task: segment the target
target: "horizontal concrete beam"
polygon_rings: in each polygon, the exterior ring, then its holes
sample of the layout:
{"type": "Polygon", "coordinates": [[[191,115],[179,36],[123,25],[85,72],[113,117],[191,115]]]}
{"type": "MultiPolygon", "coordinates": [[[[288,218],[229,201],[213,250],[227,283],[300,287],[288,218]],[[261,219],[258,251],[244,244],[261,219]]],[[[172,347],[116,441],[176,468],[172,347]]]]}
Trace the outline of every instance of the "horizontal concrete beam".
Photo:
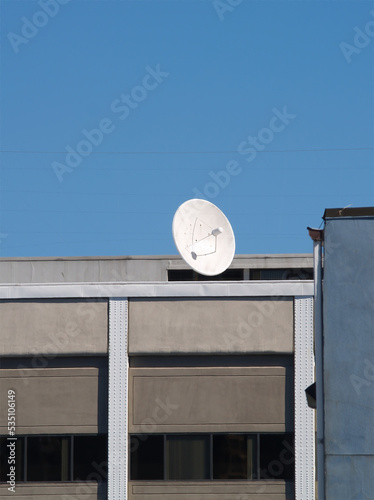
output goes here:
{"type": "Polygon", "coordinates": [[[224,297],[289,296],[314,296],[314,283],[311,279],[307,281],[297,280],[281,281],[202,282],[173,282],[121,283],[94,283],[34,284],[0,285],[0,299],[31,299],[54,298],[90,298],[101,297],[109,298],[132,297],[224,297]]]}

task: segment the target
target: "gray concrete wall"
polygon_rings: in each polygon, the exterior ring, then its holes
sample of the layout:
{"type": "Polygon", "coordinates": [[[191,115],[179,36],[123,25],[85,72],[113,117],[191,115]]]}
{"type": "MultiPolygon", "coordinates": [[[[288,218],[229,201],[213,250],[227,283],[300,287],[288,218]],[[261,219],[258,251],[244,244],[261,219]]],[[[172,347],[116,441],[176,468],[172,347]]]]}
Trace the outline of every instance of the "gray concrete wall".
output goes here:
{"type": "Polygon", "coordinates": [[[106,354],[108,347],[108,304],[106,300],[65,300],[40,300],[0,301],[0,333],[1,337],[0,350],[0,356],[32,356],[45,355],[49,356],[64,355],[71,355],[106,354]]]}
{"type": "Polygon", "coordinates": [[[16,434],[73,434],[107,432],[107,372],[95,367],[59,368],[26,369],[21,366],[19,369],[0,369],[0,399],[4,404],[0,404],[0,434],[7,435],[7,390],[12,389],[16,391],[16,434]]]}
{"type": "MultiPolygon", "coordinates": [[[[149,281],[167,281],[167,269],[188,269],[187,265],[179,256],[130,256],[108,257],[84,257],[20,258],[0,258],[0,283],[47,283],[94,282],[149,281]]],[[[279,255],[235,255],[231,268],[249,269],[286,268],[292,267],[298,269],[313,268],[312,256],[308,254],[283,254],[279,255]]]]}
{"type": "Polygon", "coordinates": [[[286,367],[198,368],[130,368],[129,391],[129,433],[166,432],[280,432],[293,431],[293,417],[292,413],[293,401],[292,387],[286,377],[286,367]]]}
{"type": "Polygon", "coordinates": [[[170,353],[292,353],[294,348],[293,343],[293,298],[276,298],[237,299],[181,300],[165,299],[154,300],[140,299],[130,299],[129,304],[129,354],[170,353]]]}
{"type": "Polygon", "coordinates": [[[293,484],[284,481],[272,480],[271,481],[235,482],[228,483],[223,481],[214,483],[208,481],[200,482],[161,482],[155,483],[143,481],[141,482],[129,481],[129,500],[173,500],[278,500],[290,500],[294,498],[293,491],[293,484]]]}
{"type": "Polygon", "coordinates": [[[0,259],[0,283],[23,283],[96,282],[145,281],[167,281],[166,265],[167,260],[161,262],[157,257],[150,258],[134,257],[67,257],[59,258],[0,259]]]}
{"type": "Polygon", "coordinates": [[[325,254],[323,304],[324,326],[324,378],[326,499],[345,498],[349,499],[372,498],[374,490],[374,296],[374,221],[373,217],[359,218],[349,218],[327,219],[325,229],[325,254]]]}

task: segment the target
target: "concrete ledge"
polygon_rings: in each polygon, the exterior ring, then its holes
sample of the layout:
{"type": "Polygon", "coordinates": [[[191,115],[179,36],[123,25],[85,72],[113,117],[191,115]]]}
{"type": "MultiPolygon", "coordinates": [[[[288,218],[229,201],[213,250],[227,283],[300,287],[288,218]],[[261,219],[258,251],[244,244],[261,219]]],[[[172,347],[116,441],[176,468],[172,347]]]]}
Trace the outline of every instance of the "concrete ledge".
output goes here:
{"type": "Polygon", "coordinates": [[[27,499],[44,500],[106,500],[106,484],[99,485],[93,482],[87,482],[81,483],[77,482],[45,483],[29,482],[27,483],[16,483],[15,489],[15,493],[8,490],[9,485],[3,484],[0,485],[0,498],[11,498],[14,500],[23,500],[27,499]]]}
{"type": "Polygon", "coordinates": [[[314,282],[310,280],[286,281],[255,281],[227,282],[148,282],[126,283],[98,283],[24,284],[6,284],[0,285],[0,299],[12,299],[73,298],[99,298],[142,297],[245,297],[266,296],[314,296],[314,282]]]}
{"type": "Polygon", "coordinates": [[[225,482],[221,481],[187,482],[139,482],[129,481],[129,500],[165,500],[166,497],[169,500],[279,500],[290,500],[294,498],[293,491],[294,486],[292,482],[277,480],[265,481],[239,481],[225,482]]]}

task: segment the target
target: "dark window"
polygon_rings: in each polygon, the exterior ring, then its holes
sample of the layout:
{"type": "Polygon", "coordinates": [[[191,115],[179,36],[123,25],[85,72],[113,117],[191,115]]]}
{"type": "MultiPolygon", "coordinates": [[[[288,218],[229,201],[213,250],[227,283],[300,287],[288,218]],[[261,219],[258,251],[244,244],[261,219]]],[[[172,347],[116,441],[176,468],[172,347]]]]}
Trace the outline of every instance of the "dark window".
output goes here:
{"type": "Polygon", "coordinates": [[[252,479],[256,477],[257,467],[257,458],[256,446],[257,436],[238,434],[221,434],[213,436],[213,479],[252,479]]]}
{"type": "Polygon", "coordinates": [[[260,479],[294,479],[294,460],[293,437],[289,434],[262,434],[260,437],[260,479]]]}
{"type": "Polygon", "coordinates": [[[227,269],[227,270],[220,274],[213,276],[206,276],[199,274],[198,275],[198,280],[201,281],[242,281],[244,278],[244,273],[243,269],[227,269]]]}
{"type": "Polygon", "coordinates": [[[197,279],[196,273],[191,269],[192,270],[168,270],[168,281],[196,281],[197,279]]]}
{"type": "Polygon", "coordinates": [[[177,480],[198,480],[210,478],[210,466],[209,453],[210,435],[168,435],[166,438],[166,479],[177,480]]]}
{"type": "Polygon", "coordinates": [[[253,280],[313,280],[313,269],[307,269],[291,268],[289,269],[254,269],[250,270],[250,279],[253,280]]]}
{"type": "Polygon", "coordinates": [[[96,436],[73,436],[73,480],[78,481],[91,481],[89,480],[100,482],[107,480],[107,435],[98,435],[96,436]]]}
{"type": "Polygon", "coordinates": [[[10,466],[15,465],[15,481],[90,481],[105,482],[107,478],[107,435],[77,435],[73,436],[49,435],[33,436],[22,436],[9,440],[9,436],[0,436],[0,482],[5,482],[9,480],[10,466]],[[15,449],[7,446],[11,442],[15,442],[15,449]],[[12,463],[7,463],[10,458],[12,463]]]}
{"type": "Polygon", "coordinates": [[[189,269],[183,270],[179,270],[169,269],[168,272],[168,281],[240,281],[244,279],[244,273],[243,269],[227,269],[222,273],[218,275],[214,276],[205,276],[194,271],[189,269]]]}
{"type": "Polygon", "coordinates": [[[27,481],[65,481],[69,480],[69,473],[70,441],[69,437],[55,436],[37,436],[37,437],[27,437],[27,481]]]}
{"type": "Polygon", "coordinates": [[[23,454],[24,446],[24,441],[22,437],[17,437],[17,439],[8,439],[8,437],[0,437],[0,482],[7,482],[11,477],[7,475],[15,472],[15,481],[24,481],[24,458],[23,454]],[[10,468],[14,466],[14,470],[10,468]]]}
{"type": "Polygon", "coordinates": [[[268,479],[294,479],[294,463],[293,440],[292,434],[246,434],[232,433],[230,434],[200,434],[134,435],[130,437],[130,475],[132,480],[245,480],[268,479]]]}
{"type": "Polygon", "coordinates": [[[130,441],[130,452],[131,456],[130,463],[131,479],[136,480],[155,480],[164,479],[164,435],[132,435],[130,441]]]}
{"type": "MultiPolygon", "coordinates": [[[[131,435],[130,440],[130,475],[132,480],[208,480],[213,479],[220,480],[294,479],[294,455],[292,434],[232,434],[175,434],[131,435]]],[[[107,435],[89,436],[30,436],[9,440],[7,436],[0,436],[0,481],[5,482],[10,478],[6,475],[10,472],[9,457],[15,459],[15,481],[105,481],[107,477],[107,435]],[[15,448],[7,446],[15,441],[15,448]],[[26,470],[23,469],[26,460],[26,470]]]]}

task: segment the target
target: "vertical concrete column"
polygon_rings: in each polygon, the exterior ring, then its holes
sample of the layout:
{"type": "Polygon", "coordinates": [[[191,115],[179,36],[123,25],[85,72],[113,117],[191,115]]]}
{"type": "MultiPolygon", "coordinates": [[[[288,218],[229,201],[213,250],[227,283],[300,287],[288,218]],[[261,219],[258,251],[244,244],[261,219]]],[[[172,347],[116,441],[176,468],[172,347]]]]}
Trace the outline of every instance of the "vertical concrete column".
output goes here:
{"type": "Polygon", "coordinates": [[[314,382],[314,363],[313,340],[313,297],[295,297],[294,301],[295,323],[295,357],[294,364],[295,368],[294,372],[295,382],[295,500],[315,500],[315,417],[314,410],[308,407],[305,391],[306,388],[314,382]]]}
{"type": "Polygon", "coordinates": [[[109,390],[108,413],[108,500],[127,500],[127,459],[128,407],[127,392],[128,376],[128,353],[127,344],[128,322],[128,300],[123,298],[109,299],[109,390]]]}

